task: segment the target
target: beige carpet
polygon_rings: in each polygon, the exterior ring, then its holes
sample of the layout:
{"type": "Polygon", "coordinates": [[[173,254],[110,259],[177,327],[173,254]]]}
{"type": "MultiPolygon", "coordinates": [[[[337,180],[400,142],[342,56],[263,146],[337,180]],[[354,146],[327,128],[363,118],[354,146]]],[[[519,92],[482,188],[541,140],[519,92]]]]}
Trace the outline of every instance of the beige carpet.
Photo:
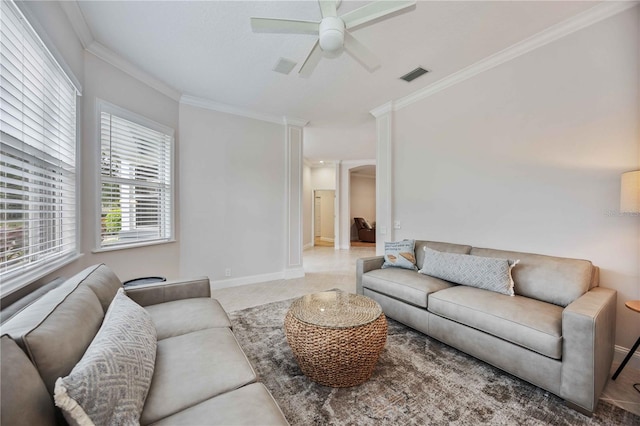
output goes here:
{"type": "Polygon", "coordinates": [[[234,332],[261,380],[272,393],[291,425],[473,425],[480,424],[503,425],[640,425],[639,417],[601,400],[594,415],[590,418],[566,407],[561,399],[392,320],[389,320],[388,340],[371,380],[358,387],[337,389],[317,385],[305,377],[299,369],[284,336],[283,319],[292,300],[267,304],[231,313],[234,332]]]}

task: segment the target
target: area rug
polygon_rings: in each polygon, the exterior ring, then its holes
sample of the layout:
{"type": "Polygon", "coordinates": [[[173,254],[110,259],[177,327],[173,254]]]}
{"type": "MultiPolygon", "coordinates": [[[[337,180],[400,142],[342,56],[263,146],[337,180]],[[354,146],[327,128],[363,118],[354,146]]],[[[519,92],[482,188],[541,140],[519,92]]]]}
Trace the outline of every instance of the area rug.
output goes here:
{"type": "Polygon", "coordinates": [[[336,389],[315,384],[302,374],[287,343],[283,328],[285,314],[292,300],[263,305],[231,313],[234,333],[255,369],[260,381],[270,390],[291,425],[474,425],[478,424],[509,425],[640,425],[640,417],[601,400],[593,417],[589,418],[565,406],[560,398],[392,320],[388,320],[388,339],[372,378],[358,387],[336,389]]]}

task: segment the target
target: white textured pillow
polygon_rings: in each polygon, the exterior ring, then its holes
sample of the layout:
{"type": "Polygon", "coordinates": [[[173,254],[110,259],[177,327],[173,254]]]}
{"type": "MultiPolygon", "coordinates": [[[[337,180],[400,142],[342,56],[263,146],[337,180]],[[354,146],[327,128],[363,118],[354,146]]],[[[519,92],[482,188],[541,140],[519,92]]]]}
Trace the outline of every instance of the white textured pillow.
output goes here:
{"type": "Polygon", "coordinates": [[[382,268],[396,267],[414,270],[417,270],[415,254],[415,240],[402,240],[404,241],[392,242],[385,242],[384,262],[382,268]]]}
{"type": "Polygon", "coordinates": [[[511,272],[512,269],[520,260],[510,260],[436,251],[424,246],[425,255],[423,267],[419,272],[423,274],[446,280],[455,283],[484,289],[512,296],[514,295],[514,283],[511,272]]]}
{"type": "Polygon", "coordinates": [[[147,311],[127,297],[123,289],[119,289],[108,309],[101,327],[82,358],[67,377],[56,379],[54,399],[57,406],[61,408],[65,418],[70,425],[127,425],[138,424],[142,410],[151,382],[155,363],[157,344],[156,330],[147,311]]]}

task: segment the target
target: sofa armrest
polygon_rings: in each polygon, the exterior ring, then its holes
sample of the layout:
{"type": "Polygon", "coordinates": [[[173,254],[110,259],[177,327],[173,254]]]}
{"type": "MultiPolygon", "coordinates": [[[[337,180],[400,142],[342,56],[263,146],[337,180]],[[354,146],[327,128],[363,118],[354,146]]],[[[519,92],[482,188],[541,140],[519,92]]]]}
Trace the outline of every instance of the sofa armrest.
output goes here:
{"type": "Polygon", "coordinates": [[[210,283],[208,277],[200,277],[195,279],[185,280],[177,280],[155,283],[146,284],[125,288],[126,294],[134,301],[142,306],[152,305],[182,299],[204,297],[211,297],[210,283]]]}
{"type": "Polygon", "coordinates": [[[562,315],[562,333],[563,339],[561,397],[578,408],[591,413],[595,410],[599,397],[607,381],[610,371],[614,350],[616,319],[616,305],[617,291],[600,287],[596,287],[583,295],[565,308],[562,315]]]}
{"type": "Polygon", "coordinates": [[[376,257],[361,258],[357,259],[356,266],[356,294],[363,294],[362,282],[362,278],[363,274],[372,270],[376,269],[380,269],[384,261],[384,256],[374,256],[376,257]]]}

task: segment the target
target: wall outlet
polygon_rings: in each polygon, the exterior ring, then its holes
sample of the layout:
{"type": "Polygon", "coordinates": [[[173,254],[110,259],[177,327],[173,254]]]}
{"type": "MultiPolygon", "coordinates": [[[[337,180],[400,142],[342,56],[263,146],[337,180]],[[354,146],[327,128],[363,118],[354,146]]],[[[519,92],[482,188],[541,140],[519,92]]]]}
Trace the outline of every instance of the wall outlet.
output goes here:
{"type": "Polygon", "coordinates": [[[394,229],[401,229],[401,222],[399,220],[395,220],[394,223],[394,229]]]}
{"type": "Polygon", "coordinates": [[[230,277],[232,276],[231,269],[232,268],[226,268],[224,273],[225,277],[230,277]]]}

